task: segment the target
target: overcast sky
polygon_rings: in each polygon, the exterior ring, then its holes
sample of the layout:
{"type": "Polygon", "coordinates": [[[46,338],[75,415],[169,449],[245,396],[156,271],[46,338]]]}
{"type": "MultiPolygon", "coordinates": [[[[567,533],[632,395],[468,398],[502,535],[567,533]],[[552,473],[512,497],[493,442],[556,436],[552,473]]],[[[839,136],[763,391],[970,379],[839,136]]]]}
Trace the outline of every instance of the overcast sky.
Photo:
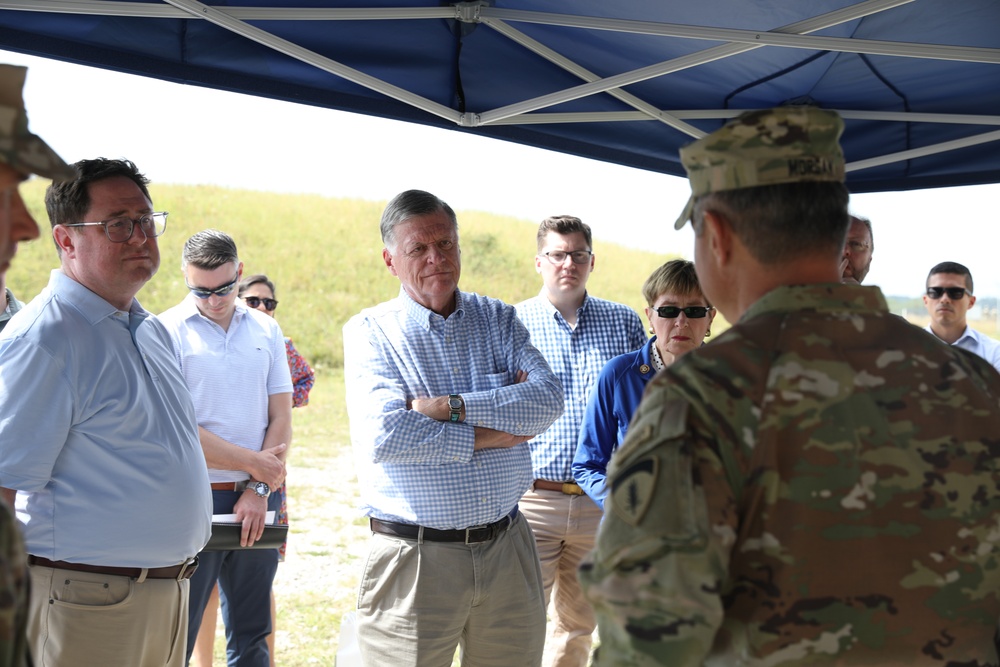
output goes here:
{"type": "MultiPolygon", "coordinates": [[[[209,184],[278,192],[302,192],[385,201],[404,189],[419,188],[433,192],[458,209],[473,209],[514,216],[534,222],[553,214],[575,214],[593,227],[596,238],[647,250],[691,257],[694,239],[689,227],[679,232],[671,228],[690,191],[682,179],[438,129],[171,83],[0,51],[0,62],[30,66],[25,93],[31,128],[68,161],[100,156],[130,158],[156,183],[209,184]]],[[[858,195],[852,199],[852,209],[873,219],[877,251],[866,283],[880,285],[887,295],[918,296],[928,269],[942,260],[958,261],[971,267],[978,295],[1000,295],[1000,185],[986,186],[858,195]]]]}

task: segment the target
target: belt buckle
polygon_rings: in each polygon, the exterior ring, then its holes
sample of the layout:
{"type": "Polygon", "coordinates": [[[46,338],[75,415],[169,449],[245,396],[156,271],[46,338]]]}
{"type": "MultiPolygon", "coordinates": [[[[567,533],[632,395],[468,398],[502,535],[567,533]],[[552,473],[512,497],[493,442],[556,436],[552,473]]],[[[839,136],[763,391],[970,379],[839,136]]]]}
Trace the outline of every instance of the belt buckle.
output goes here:
{"type": "Polygon", "coordinates": [[[495,530],[496,526],[492,524],[487,524],[476,526],[465,528],[465,545],[475,544],[492,540],[496,534],[495,530]],[[489,534],[485,539],[479,540],[476,542],[470,542],[470,536],[473,531],[485,531],[489,534]]]}
{"type": "Polygon", "coordinates": [[[176,578],[179,581],[183,580],[191,576],[185,577],[185,574],[190,571],[192,577],[199,564],[199,559],[197,555],[184,562],[176,578]]]}
{"type": "Polygon", "coordinates": [[[563,482],[561,489],[562,493],[566,495],[582,495],[582,488],[575,483],[567,483],[563,482]]]}

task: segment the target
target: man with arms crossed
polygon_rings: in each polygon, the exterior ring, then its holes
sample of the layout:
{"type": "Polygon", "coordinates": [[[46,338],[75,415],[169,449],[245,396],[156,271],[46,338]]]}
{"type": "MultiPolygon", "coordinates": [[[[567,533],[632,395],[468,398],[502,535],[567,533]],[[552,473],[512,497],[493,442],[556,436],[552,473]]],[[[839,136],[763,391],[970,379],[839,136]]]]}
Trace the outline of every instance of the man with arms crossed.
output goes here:
{"type": "Polygon", "coordinates": [[[840,263],[848,222],[844,161],[838,142],[844,124],[836,113],[812,107],[788,107],[746,113],[680,151],[693,194],[677,224],[694,223],[696,271],[706,295],[733,326],[713,342],[682,357],[651,381],[609,472],[611,491],[595,551],[580,569],[587,596],[596,606],[602,643],[594,665],[841,665],[998,665],[995,635],[1000,614],[999,468],[1000,378],[981,358],[948,346],[891,313],[879,288],[841,285],[840,263]]]}
{"type": "Polygon", "coordinates": [[[923,300],[930,316],[930,323],[926,329],[942,341],[973,353],[983,358],[1000,372],[1000,342],[968,326],[967,321],[967,312],[976,304],[976,298],[973,294],[973,279],[968,268],[956,262],[943,262],[934,266],[930,271],[926,281],[926,290],[923,300]]]}
{"type": "MultiPolygon", "coordinates": [[[[263,535],[267,510],[277,510],[279,496],[269,497],[285,477],[284,457],[291,438],[292,387],[283,335],[275,319],[245,305],[236,296],[243,269],[232,237],[212,229],[196,233],[184,245],[181,270],[190,293],[182,302],[159,316],[172,337],[176,358],[193,397],[202,449],[208,465],[214,514],[234,514],[242,524],[241,546],[250,546],[263,535]]],[[[270,592],[278,561],[278,549],[246,549],[201,552],[199,570],[192,579],[187,656],[191,655],[207,601],[218,580],[227,635],[228,664],[243,667],[269,667],[269,656],[266,639],[271,630],[270,592]]]]}
{"type": "Polygon", "coordinates": [[[130,161],[99,159],[78,161],[76,178],[52,183],[46,194],[46,206],[62,268],[53,270],[48,286],[16,315],[0,336],[0,480],[9,501],[17,488],[17,514],[23,525],[31,578],[29,641],[36,665],[47,667],[132,666],[141,667],[181,667],[187,632],[189,578],[195,567],[195,556],[210,536],[210,513],[207,472],[199,444],[192,400],[175,362],[166,330],[133,298],[159,267],[157,237],[164,232],[167,214],[153,210],[146,179],[130,161]]]}
{"type": "Polygon", "coordinates": [[[550,428],[530,442],[534,479],[532,487],[521,501],[521,508],[533,530],[541,564],[547,606],[551,597],[552,636],[546,651],[547,663],[555,667],[586,667],[596,621],[589,605],[584,601],[577,576],[578,564],[592,547],[603,512],[574,480],[571,468],[589,395],[605,363],[612,358],[640,348],[647,339],[640,318],[630,307],[588,295],[586,285],[595,265],[590,227],[574,216],[555,216],[545,219],[537,230],[535,268],[544,281],[539,295],[516,305],[518,315],[531,335],[531,339],[561,381],[565,398],[565,412],[550,428]]]}
{"type": "Polygon", "coordinates": [[[492,667],[539,664],[544,642],[545,614],[541,577],[532,533],[516,504],[531,482],[530,454],[526,441],[547,429],[562,411],[562,389],[543,358],[532,345],[513,308],[497,300],[458,290],[461,267],[457,221],[453,209],[431,193],[411,189],[394,197],[382,215],[383,261],[402,286],[397,298],[356,314],[344,327],[347,402],[363,509],[369,515],[374,538],[361,581],[358,603],[358,636],[362,660],[367,667],[450,667],[457,646],[461,645],[463,666],[492,667]]]}

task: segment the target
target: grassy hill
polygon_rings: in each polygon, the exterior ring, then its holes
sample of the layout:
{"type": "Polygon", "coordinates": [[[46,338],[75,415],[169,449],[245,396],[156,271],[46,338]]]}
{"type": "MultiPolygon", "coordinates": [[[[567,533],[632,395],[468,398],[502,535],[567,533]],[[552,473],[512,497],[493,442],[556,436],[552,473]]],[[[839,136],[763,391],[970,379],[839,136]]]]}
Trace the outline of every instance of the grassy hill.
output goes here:
{"type": "MultiPolygon", "coordinates": [[[[180,270],[181,248],[192,233],[214,227],[234,236],[247,274],[263,272],[277,284],[279,304],[277,315],[283,329],[309,361],[320,370],[343,367],[342,328],[347,319],[364,308],[396,296],[400,285],[382,263],[378,224],[385,202],[376,202],[237,190],[211,186],[151,185],[154,209],[169,211],[166,233],[160,238],[161,264],[159,272],[137,296],[149,311],[159,313],[180,301],[187,294],[180,270]]],[[[472,211],[457,211],[463,254],[462,288],[515,303],[538,293],[541,283],[534,267],[536,222],[472,211]]],[[[639,312],[645,306],[640,289],[648,274],[669,257],[625,248],[596,240],[597,265],[588,287],[593,294],[630,305],[639,312]]],[[[21,246],[7,284],[22,301],[32,298],[46,285],[50,269],[58,267],[58,259],[46,229],[40,240],[21,246]]],[[[43,199],[48,180],[34,179],[21,187],[25,200],[40,224],[47,227],[43,199]]]]}

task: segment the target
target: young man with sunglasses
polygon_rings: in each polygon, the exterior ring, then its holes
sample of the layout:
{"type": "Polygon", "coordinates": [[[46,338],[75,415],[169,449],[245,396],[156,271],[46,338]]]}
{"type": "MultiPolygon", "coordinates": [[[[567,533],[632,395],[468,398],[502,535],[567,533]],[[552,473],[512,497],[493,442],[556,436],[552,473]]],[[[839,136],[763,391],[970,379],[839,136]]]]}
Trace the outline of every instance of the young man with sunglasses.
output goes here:
{"type": "MultiPolygon", "coordinates": [[[[263,534],[267,512],[278,510],[279,497],[270,493],[284,481],[286,449],[291,439],[292,384],[281,330],[275,319],[248,307],[237,298],[237,289],[243,270],[233,238],[222,232],[210,229],[194,234],[185,244],[182,255],[182,271],[190,294],[179,304],[159,316],[171,336],[176,357],[193,396],[201,445],[207,462],[214,514],[234,514],[242,524],[241,547],[251,547],[263,534]]],[[[271,633],[270,594],[278,560],[278,549],[235,549],[199,553],[200,569],[192,579],[187,655],[190,659],[207,602],[218,580],[227,635],[227,652],[230,663],[248,667],[269,667],[267,636],[271,633]]]]}
{"type": "Polygon", "coordinates": [[[48,286],[13,318],[0,337],[0,474],[8,502],[16,501],[25,536],[31,580],[28,638],[38,667],[74,667],[80,665],[133,665],[139,667],[181,667],[187,632],[189,579],[210,533],[209,491],[205,460],[199,443],[192,398],[177,366],[166,330],[135,300],[135,295],[157,271],[160,257],[156,238],[164,232],[167,213],[154,211],[145,178],[130,161],[99,159],[77,162],[75,178],[51,183],[45,201],[61,266],[52,272],[48,286]]]}
{"type": "Polygon", "coordinates": [[[550,614],[552,621],[545,662],[553,667],[584,667],[587,663],[596,619],[582,596],[576,573],[580,560],[591,549],[603,512],[575,481],[571,469],[589,395],[606,361],[641,347],[647,339],[640,318],[630,307],[588,295],[586,285],[595,265],[590,227],[574,216],[555,216],[544,219],[537,230],[535,267],[544,282],[539,295],[516,305],[518,316],[531,334],[531,339],[562,382],[565,399],[565,411],[548,430],[530,441],[534,483],[519,503],[533,530],[542,569],[546,605],[554,598],[550,614]]]}
{"type": "Polygon", "coordinates": [[[926,281],[926,292],[922,299],[931,318],[927,330],[946,343],[969,351],[984,358],[1000,372],[1000,341],[985,335],[968,326],[967,321],[967,312],[976,304],[976,298],[973,294],[973,281],[970,270],[963,265],[955,262],[943,262],[934,266],[930,271],[926,281]]]}

